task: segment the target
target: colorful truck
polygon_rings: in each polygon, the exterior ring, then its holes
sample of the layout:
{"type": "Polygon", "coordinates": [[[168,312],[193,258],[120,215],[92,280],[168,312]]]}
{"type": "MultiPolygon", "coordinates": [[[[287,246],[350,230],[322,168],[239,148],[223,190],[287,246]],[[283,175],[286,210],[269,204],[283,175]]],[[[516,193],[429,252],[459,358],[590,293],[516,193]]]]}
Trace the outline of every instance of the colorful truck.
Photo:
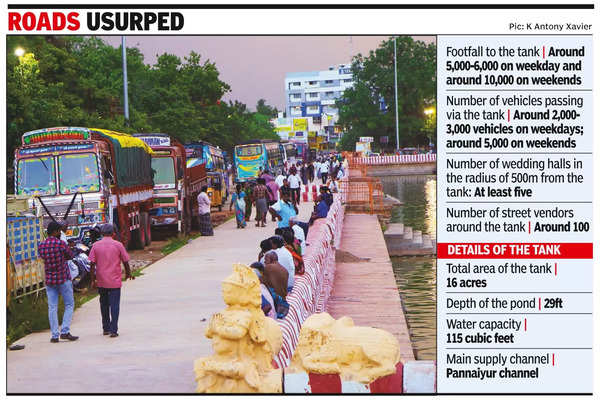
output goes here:
{"type": "Polygon", "coordinates": [[[226,152],[218,147],[203,141],[196,141],[191,143],[186,144],[187,167],[192,168],[200,164],[204,164],[208,178],[208,183],[209,189],[208,193],[211,198],[211,207],[217,207],[220,211],[228,199],[230,191],[230,175],[226,163],[226,152]]]}
{"type": "Polygon", "coordinates": [[[153,178],[151,164],[152,149],[141,140],[126,134],[102,129],[79,127],[56,127],[27,132],[22,137],[22,145],[15,150],[15,195],[28,198],[28,206],[37,215],[43,215],[43,223],[46,227],[50,220],[67,221],[67,237],[82,240],[97,224],[114,223],[118,230],[117,238],[130,248],[142,248],[151,241],[149,213],[153,204],[153,178]]]}
{"type": "Polygon", "coordinates": [[[186,233],[190,231],[193,219],[198,215],[197,198],[202,186],[207,184],[207,176],[204,164],[198,164],[187,168],[186,148],[179,142],[168,135],[159,133],[143,134],[134,134],[153,149],[152,162],[152,168],[154,172],[154,205],[150,212],[151,223],[152,227],[176,227],[177,231],[186,233]]]}

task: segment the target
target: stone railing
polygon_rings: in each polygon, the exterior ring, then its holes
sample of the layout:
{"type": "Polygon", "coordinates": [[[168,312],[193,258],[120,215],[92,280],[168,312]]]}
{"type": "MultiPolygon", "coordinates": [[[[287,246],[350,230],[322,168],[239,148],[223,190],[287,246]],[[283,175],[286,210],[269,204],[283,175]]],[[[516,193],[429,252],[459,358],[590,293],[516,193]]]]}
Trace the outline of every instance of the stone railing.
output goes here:
{"type": "Polygon", "coordinates": [[[404,164],[433,163],[437,161],[436,154],[416,154],[414,155],[400,155],[386,156],[364,157],[353,157],[351,161],[351,165],[381,165],[404,164]]]}
{"type": "Polygon", "coordinates": [[[332,289],[335,271],[335,249],[340,244],[344,215],[344,208],[339,195],[335,194],[333,203],[326,218],[316,220],[310,228],[307,240],[306,254],[303,256],[305,268],[305,274],[296,276],[293,291],[287,295],[287,301],[290,306],[287,316],[283,319],[277,321],[282,329],[283,342],[281,350],[273,360],[280,369],[288,366],[297,345],[301,327],[305,320],[310,316],[316,313],[320,313],[326,310],[327,302],[332,289]]]}

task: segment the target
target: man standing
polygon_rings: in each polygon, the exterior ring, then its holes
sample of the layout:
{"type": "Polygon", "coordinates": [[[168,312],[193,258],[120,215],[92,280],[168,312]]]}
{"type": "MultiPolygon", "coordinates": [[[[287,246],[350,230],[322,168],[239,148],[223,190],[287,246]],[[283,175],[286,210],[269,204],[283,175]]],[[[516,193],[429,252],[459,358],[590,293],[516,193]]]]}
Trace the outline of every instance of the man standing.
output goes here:
{"type": "Polygon", "coordinates": [[[280,170],[278,175],[275,180],[275,181],[280,189],[283,185],[284,180],[286,179],[282,171],[280,170]]]}
{"type": "Polygon", "coordinates": [[[51,343],[59,343],[58,305],[59,301],[59,295],[63,297],[63,301],[65,306],[59,338],[74,341],[79,338],[70,334],[70,325],[74,308],[74,304],[73,289],[67,261],[73,257],[67,243],[60,240],[62,225],[52,220],[47,227],[48,238],[41,243],[38,248],[38,252],[40,256],[44,261],[45,267],[45,276],[46,292],[48,300],[48,313],[51,332],[51,343]]]}
{"type": "Polygon", "coordinates": [[[329,163],[326,159],[320,166],[320,169],[321,177],[323,185],[325,185],[326,184],[329,170],[329,163]]]}
{"type": "Polygon", "coordinates": [[[213,236],[213,229],[210,214],[211,201],[207,193],[208,188],[207,186],[203,186],[197,198],[198,207],[199,211],[199,225],[202,236],[213,236]]]}
{"type": "Polygon", "coordinates": [[[278,220],[278,228],[285,228],[289,227],[289,219],[297,215],[298,213],[298,208],[294,203],[290,201],[290,189],[285,187],[281,189],[281,199],[279,201],[269,208],[269,212],[278,220]]]}
{"type": "Polygon", "coordinates": [[[120,298],[122,282],[121,262],[123,263],[126,273],[126,279],[133,279],[128,261],[129,261],[129,256],[122,243],[113,239],[113,224],[106,224],[101,227],[101,231],[103,238],[99,241],[93,244],[89,257],[91,264],[90,270],[92,283],[92,287],[97,286],[100,298],[100,305],[102,320],[103,334],[114,338],[118,336],[118,323],[120,304],[120,298]]]}
{"type": "Polygon", "coordinates": [[[289,186],[291,190],[291,199],[292,203],[297,204],[295,205],[299,204],[300,190],[301,181],[297,174],[292,174],[291,172],[288,178],[289,186]]]}

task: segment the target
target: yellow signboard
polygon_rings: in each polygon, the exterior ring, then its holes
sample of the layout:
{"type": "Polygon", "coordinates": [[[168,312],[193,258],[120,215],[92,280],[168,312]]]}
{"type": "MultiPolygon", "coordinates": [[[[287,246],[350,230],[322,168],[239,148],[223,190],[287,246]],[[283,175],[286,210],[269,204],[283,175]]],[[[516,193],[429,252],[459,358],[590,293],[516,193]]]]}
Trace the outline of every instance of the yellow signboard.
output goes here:
{"type": "Polygon", "coordinates": [[[292,127],[290,126],[279,126],[274,129],[278,132],[291,131],[292,129],[292,127]]]}
{"type": "Polygon", "coordinates": [[[315,137],[317,136],[317,132],[315,131],[309,131],[308,133],[308,137],[311,138],[311,137],[315,137]]]}
{"type": "Polygon", "coordinates": [[[296,131],[306,131],[307,129],[307,119],[305,118],[297,118],[293,119],[293,130],[296,131]]]}

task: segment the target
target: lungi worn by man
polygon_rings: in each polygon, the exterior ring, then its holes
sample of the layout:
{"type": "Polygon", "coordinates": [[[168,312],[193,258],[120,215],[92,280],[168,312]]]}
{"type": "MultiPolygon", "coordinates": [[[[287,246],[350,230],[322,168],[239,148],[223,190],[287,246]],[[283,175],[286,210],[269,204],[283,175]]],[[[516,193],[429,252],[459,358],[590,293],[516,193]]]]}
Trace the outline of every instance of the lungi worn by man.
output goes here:
{"type": "Polygon", "coordinates": [[[198,206],[199,214],[199,225],[200,231],[203,236],[213,236],[213,230],[210,213],[211,201],[207,193],[208,188],[207,186],[203,186],[200,193],[197,197],[198,206]]]}

